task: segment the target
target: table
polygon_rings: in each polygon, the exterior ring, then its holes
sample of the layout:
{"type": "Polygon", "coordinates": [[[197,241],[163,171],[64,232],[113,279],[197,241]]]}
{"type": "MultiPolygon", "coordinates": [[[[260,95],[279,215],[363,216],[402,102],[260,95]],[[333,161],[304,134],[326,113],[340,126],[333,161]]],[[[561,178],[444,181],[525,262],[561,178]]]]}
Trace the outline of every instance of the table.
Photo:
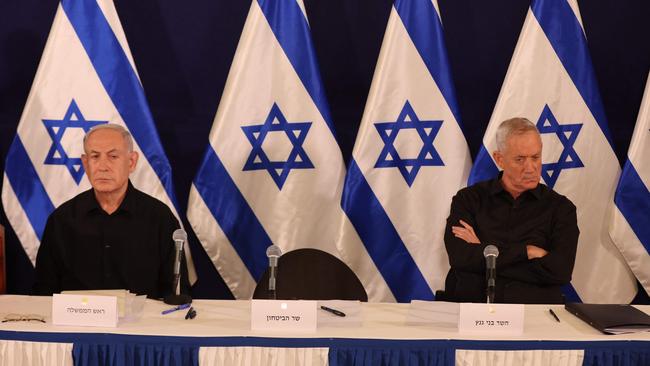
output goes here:
{"type": "MultiPolygon", "coordinates": [[[[567,312],[560,305],[526,305],[525,335],[513,337],[463,336],[452,326],[406,326],[409,304],[379,303],[362,303],[362,324],[358,327],[330,326],[319,327],[316,333],[309,334],[257,332],[250,330],[250,301],[195,300],[193,304],[198,314],[194,320],[184,320],[184,312],[160,315],[169,306],[154,300],[146,300],[143,317],[139,321],[122,323],[116,328],[103,328],[55,326],[51,324],[51,298],[10,295],[1,295],[0,300],[0,319],[10,313],[43,314],[48,323],[28,322],[0,323],[0,365],[119,365],[126,364],[149,365],[439,365],[506,365],[650,365],[650,332],[613,336],[602,334],[567,312]],[[557,323],[547,311],[553,309],[562,321],[557,323]]],[[[638,306],[642,310],[650,314],[650,306],[638,306]]]]}

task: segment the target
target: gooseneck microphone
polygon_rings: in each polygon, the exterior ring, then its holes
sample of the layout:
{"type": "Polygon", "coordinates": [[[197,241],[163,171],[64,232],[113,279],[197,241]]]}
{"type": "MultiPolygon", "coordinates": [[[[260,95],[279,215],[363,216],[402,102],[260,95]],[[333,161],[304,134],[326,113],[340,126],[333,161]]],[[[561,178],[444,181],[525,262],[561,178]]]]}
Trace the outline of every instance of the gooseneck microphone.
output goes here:
{"type": "Polygon", "coordinates": [[[499,254],[499,251],[497,247],[493,245],[489,245],[485,247],[483,252],[486,262],[486,276],[487,286],[486,290],[487,296],[487,303],[494,303],[495,290],[496,280],[496,260],[499,254]]]}
{"type": "Polygon", "coordinates": [[[269,283],[268,287],[269,291],[269,299],[276,300],[276,281],[278,262],[278,258],[282,255],[282,251],[279,247],[275,245],[271,245],[266,249],[266,254],[269,260],[269,283]]]}
{"type": "Polygon", "coordinates": [[[180,282],[181,272],[181,264],[183,259],[184,249],[184,244],[187,240],[187,233],[182,229],[178,229],[173,232],[172,238],[175,244],[175,258],[174,258],[172,294],[165,297],[163,301],[167,304],[176,305],[187,304],[192,302],[191,296],[180,293],[181,281],[180,282]]]}

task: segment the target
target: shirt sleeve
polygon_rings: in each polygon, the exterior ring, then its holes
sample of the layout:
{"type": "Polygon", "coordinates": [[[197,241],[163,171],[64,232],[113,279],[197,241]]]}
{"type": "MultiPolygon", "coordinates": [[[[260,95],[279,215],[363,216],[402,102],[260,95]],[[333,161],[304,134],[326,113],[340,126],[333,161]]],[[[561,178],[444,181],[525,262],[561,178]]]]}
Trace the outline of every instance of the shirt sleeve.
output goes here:
{"type": "MultiPolygon", "coordinates": [[[[570,282],[575,260],[579,233],[577,222],[576,207],[565,197],[560,203],[554,216],[550,240],[550,244],[547,249],[548,254],[543,257],[525,261],[516,265],[501,270],[498,275],[517,280],[540,285],[563,285],[570,282]]],[[[536,243],[523,243],[532,245],[536,243]]]]}
{"type": "MultiPolygon", "coordinates": [[[[480,202],[479,194],[469,189],[460,190],[457,195],[453,197],[449,216],[447,220],[444,239],[451,267],[463,271],[478,273],[484,273],[485,269],[485,260],[483,252],[488,243],[473,244],[456,237],[452,231],[452,226],[461,226],[460,219],[472,226],[480,241],[481,239],[481,229],[477,222],[476,217],[479,208],[480,202]]],[[[527,260],[526,250],[516,246],[514,247],[499,247],[499,257],[498,266],[507,266],[527,260]]]]}
{"type": "Polygon", "coordinates": [[[34,295],[50,296],[54,293],[59,293],[61,290],[61,271],[62,261],[61,254],[57,249],[57,227],[56,220],[51,214],[47,221],[37,255],[35,269],[35,282],[33,288],[34,295]]]}

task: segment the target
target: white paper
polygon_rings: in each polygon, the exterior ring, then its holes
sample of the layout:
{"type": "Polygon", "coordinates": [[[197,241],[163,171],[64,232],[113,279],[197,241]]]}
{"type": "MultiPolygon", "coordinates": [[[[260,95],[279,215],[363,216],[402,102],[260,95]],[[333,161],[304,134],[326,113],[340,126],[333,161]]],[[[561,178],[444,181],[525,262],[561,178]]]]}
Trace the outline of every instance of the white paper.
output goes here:
{"type": "Polygon", "coordinates": [[[318,327],[360,327],[362,323],[362,310],[360,301],[332,300],[325,301],[319,301],[318,304],[317,313],[318,327]],[[321,309],[321,305],[339,311],[346,315],[343,317],[337,315],[325,310],[321,309]]]}
{"type": "Polygon", "coordinates": [[[52,301],[52,317],[54,325],[88,326],[109,327],[117,327],[118,316],[117,299],[115,296],[74,295],[68,294],[54,294],[52,301]]]}
{"type": "Polygon", "coordinates": [[[316,332],[317,324],[317,314],[316,316],[317,301],[303,300],[251,300],[251,330],[281,331],[316,332]]]}
{"type": "Polygon", "coordinates": [[[520,304],[489,304],[467,303],[460,303],[460,310],[459,330],[461,334],[465,333],[470,334],[488,334],[511,335],[519,335],[523,334],[524,328],[524,305],[520,304]]]}
{"type": "Polygon", "coordinates": [[[459,320],[459,304],[453,302],[413,300],[410,304],[408,316],[406,322],[407,325],[433,325],[447,329],[457,329],[459,320]]]}

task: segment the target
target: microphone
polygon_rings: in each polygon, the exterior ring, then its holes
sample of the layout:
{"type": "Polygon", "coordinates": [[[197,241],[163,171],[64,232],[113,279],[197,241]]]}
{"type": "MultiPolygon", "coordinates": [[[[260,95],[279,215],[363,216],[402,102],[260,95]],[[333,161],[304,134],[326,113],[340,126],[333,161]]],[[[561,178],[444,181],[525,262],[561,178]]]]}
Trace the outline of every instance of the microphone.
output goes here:
{"type": "Polygon", "coordinates": [[[278,263],[278,259],[282,254],[281,249],[276,245],[271,245],[266,249],[266,254],[269,260],[269,283],[268,287],[269,291],[269,298],[275,300],[276,298],[276,280],[278,263]]]}
{"type": "Polygon", "coordinates": [[[180,289],[181,265],[183,258],[184,248],[184,244],[187,240],[187,233],[182,229],[178,229],[173,232],[172,238],[175,244],[175,255],[173,267],[173,281],[172,294],[165,297],[163,301],[167,304],[176,305],[187,304],[191,303],[192,299],[189,295],[184,295],[180,294],[180,289]]]}
{"type": "Polygon", "coordinates": [[[485,247],[483,252],[486,262],[486,270],[487,292],[487,303],[494,303],[495,290],[496,276],[496,260],[499,254],[499,251],[497,247],[493,245],[489,245],[485,247]]]}

